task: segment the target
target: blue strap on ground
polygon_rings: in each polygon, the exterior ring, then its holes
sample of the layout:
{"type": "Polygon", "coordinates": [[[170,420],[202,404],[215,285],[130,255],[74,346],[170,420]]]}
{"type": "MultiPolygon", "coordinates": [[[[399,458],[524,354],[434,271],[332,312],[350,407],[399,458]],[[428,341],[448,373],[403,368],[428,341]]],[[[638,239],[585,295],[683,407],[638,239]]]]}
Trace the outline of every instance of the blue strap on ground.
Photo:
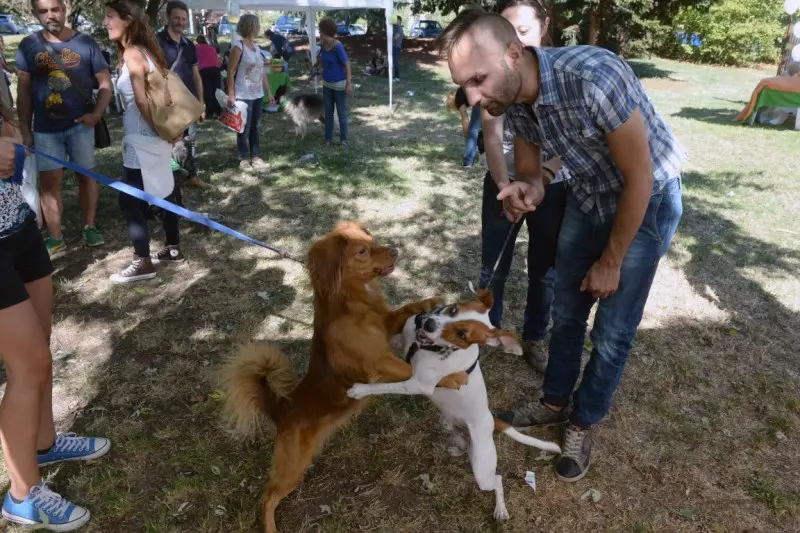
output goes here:
{"type": "Polygon", "coordinates": [[[192,221],[221,232],[251,244],[265,248],[285,258],[302,263],[302,261],[281,250],[239,232],[199,214],[160,198],[140,189],[133,187],[118,180],[113,180],[96,172],[81,167],[71,162],[64,161],[42,152],[15,144],[16,155],[15,162],[15,175],[12,181],[22,183],[22,168],[24,164],[24,155],[25,149],[75,172],[89,177],[102,184],[176,214],[192,221]]]}

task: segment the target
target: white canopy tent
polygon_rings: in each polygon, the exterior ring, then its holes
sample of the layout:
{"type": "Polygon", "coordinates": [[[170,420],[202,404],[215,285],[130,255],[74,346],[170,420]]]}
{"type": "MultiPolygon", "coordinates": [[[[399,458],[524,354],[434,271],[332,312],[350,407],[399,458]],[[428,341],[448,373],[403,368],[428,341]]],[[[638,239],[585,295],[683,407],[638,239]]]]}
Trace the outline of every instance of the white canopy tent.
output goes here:
{"type": "Polygon", "coordinates": [[[192,10],[203,9],[221,11],[238,17],[242,11],[254,11],[258,10],[304,12],[306,16],[306,28],[309,41],[312,62],[316,60],[318,51],[315,37],[316,27],[316,11],[354,9],[385,9],[385,15],[387,39],[387,56],[389,68],[389,106],[391,112],[393,97],[393,65],[392,42],[393,30],[391,19],[393,12],[393,0],[185,0],[190,10],[190,21],[192,10]]]}

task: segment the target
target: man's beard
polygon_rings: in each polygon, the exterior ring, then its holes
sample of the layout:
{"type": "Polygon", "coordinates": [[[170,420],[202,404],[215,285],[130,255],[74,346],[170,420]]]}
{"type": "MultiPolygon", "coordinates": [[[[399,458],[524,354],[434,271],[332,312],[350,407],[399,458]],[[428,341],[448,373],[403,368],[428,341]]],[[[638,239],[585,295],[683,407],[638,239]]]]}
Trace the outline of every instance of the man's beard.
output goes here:
{"type": "Polygon", "coordinates": [[[511,104],[515,103],[522,89],[522,85],[521,76],[517,73],[509,70],[505,79],[501,96],[497,99],[490,100],[489,104],[484,107],[490,115],[497,117],[503,115],[511,104]]]}
{"type": "Polygon", "coordinates": [[[52,21],[47,21],[45,26],[48,32],[54,35],[58,35],[62,31],[63,27],[62,23],[59,21],[52,21]]]}

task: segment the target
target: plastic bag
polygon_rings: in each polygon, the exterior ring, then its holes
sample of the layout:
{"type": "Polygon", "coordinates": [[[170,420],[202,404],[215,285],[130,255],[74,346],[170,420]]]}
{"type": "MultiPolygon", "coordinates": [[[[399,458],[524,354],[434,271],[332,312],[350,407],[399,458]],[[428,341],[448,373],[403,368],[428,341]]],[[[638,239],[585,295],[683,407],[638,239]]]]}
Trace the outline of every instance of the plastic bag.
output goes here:
{"type": "Polygon", "coordinates": [[[30,207],[36,216],[37,224],[41,229],[43,222],[40,203],[40,199],[37,184],[38,175],[35,155],[30,155],[26,158],[23,170],[23,180],[21,190],[24,200],[30,207]]]}
{"type": "Polygon", "coordinates": [[[224,112],[220,115],[219,122],[225,127],[237,133],[243,133],[247,120],[247,104],[241,101],[236,101],[234,106],[228,106],[227,96],[221,89],[217,89],[215,96],[224,112]]]}

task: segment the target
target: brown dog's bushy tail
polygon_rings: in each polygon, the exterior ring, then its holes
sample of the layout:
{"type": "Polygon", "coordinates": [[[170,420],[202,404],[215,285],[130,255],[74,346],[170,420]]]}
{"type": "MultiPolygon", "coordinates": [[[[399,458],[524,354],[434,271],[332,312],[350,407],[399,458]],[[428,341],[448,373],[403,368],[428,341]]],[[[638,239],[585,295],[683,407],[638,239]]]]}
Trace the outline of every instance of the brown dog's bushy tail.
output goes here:
{"type": "Polygon", "coordinates": [[[248,435],[260,427],[261,416],[265,415],[274,421],[281,404],[296,387],[297,378],[288,360],[278,348],[265,342],[257,342],[242,346],[238,353],[225,364],[222,370],[222,377],[226,394],[224,409],[225,417],[239,434],[248,435]]]}

